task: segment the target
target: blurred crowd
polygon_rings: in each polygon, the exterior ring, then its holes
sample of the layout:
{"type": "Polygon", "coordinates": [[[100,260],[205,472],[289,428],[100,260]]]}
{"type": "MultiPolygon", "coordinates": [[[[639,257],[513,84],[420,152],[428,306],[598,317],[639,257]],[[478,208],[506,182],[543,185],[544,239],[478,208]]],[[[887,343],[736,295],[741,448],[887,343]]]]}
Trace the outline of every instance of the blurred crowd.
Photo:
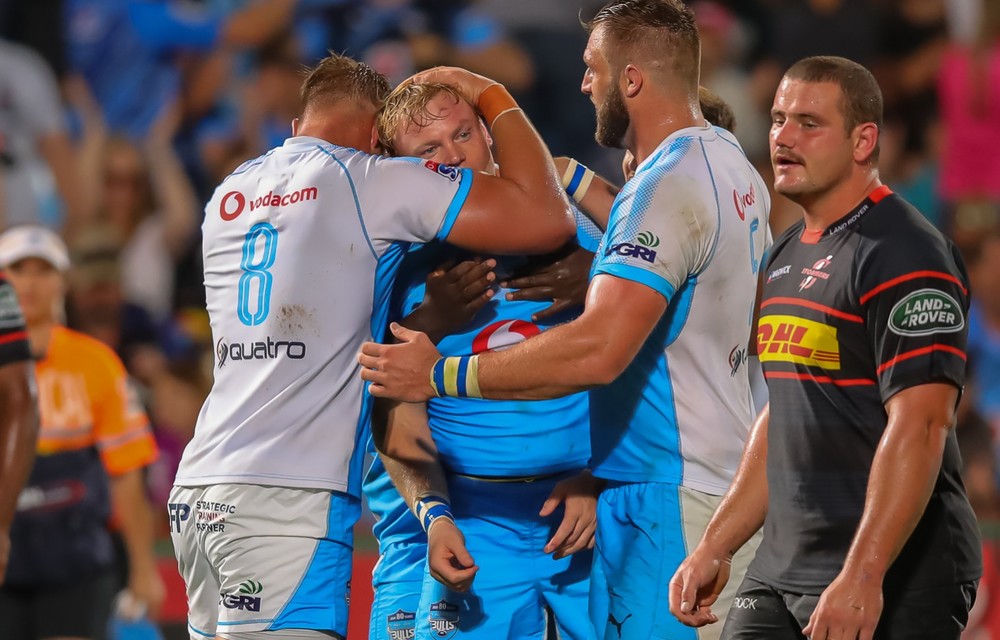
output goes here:
{"type": "MultiPolygon", "coordinates": [[[[593,108],[579,91],[586,35],[578,22],[601,3],[591,0],[0,0],[0,228],[39,222],[61,233],[71,250],[66,323],[110,345],[126,364],[151,418],[161,455],[146,474],[153,504],[164,504],[177,462],[211,383],[213,353],[202,285],[199,231],[203,205],[216,185],[237,165],[283,142],[297,113],[302,69],[333,49],[365,61],[397,83],[415,71],[442,64],[463,66],[503,82],[514,93],[556,155],[570,155],[615,178],[621,155],[595,146],[593,108]]],[[[767,144],[771,100],[783,70],[805,55],[838,54],[867,65],[881,82],[886,106],[881,159],[882,178],[957,242],[965,255],[973,286],[974,308],[969,318],[971,381],[963,397],[959,434],[963,444],[969,492],[986,530],[1000,519],[1000,192],[1000,0],[692,0],[702,38],[702,83],[728,102],[736,115],[736,135],[766,178],[770,175],[767,144]]],[[[800,215],[793,205],[776,196],[771,225],[776,236],[800,215]]]]}

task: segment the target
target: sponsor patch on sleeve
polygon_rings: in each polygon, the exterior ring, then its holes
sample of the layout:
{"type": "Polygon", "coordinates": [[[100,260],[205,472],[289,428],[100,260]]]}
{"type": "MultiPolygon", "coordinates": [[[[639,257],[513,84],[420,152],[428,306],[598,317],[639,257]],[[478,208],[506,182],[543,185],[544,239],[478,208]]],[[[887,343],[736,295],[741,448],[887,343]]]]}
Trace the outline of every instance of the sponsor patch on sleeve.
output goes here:
{"type": "Polygon", "coordinates": [[[425,167],[446,178],[453,182],[459,178],[460,172],[458,168],[432,161],[426,161],[424,164],[425,167]]]}
{"type": "Polygon", "coordinates": [[[952,296],[938,289],[924,288],[911,293],[895,304],[889,315],[889,329],[896,334],[904,336],[923,336],[939,333],[950,333],[959,331],[965,327],[965,320],[961,306],[952,296]]]}

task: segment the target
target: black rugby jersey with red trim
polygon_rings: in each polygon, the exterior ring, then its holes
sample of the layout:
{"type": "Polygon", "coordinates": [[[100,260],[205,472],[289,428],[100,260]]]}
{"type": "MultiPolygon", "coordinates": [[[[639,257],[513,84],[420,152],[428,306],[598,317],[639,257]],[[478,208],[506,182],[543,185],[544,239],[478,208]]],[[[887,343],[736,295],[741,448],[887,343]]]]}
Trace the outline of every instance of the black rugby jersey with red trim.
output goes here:
{"type": "Polygon", "coordinates": [[[23,315],[15,292],[11,284],[7,281],[5,272],[0,271],[0,366],[17,362],[27,361],[31,359],[30,349],[23,315]]]}
{"type": "MultiPolygon", "coordinates": [[[[962,388],[965,379],[968,293],[967,275],[958,251],[911,206],[885,187],[880,187],[855,209],[823,231],[808,231],[801,220],[776,241],[765,275],[758,333],[758,349],[770,393],[767,470],[769,502],[763,541],[749,572],[753,577],[776,587],[799,593],[819,593],[839,574],[863,512],[871,464],[887,423],[886,402],[897,393],[915,385],[944,382],[962,388]]],[[[886,587],[908,589],[974,580],[982,573],[977,525],[960,478],[961,464],[955,434],[948,435],[942,467],[926,511],[887,576],[886,587]]]]}

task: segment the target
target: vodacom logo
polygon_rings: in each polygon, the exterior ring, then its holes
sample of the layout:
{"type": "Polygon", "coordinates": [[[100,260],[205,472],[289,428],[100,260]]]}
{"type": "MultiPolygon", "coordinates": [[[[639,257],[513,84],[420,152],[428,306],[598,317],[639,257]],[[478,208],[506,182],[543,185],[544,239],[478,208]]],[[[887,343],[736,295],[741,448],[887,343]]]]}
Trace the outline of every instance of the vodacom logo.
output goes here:
{"type": "Polygon", "coordinates": [[[220,205],[220,217],[225,221],[229,221],[233,220],[241,214],[246,206],[246,199],[244,195],[237,191],[230,191],[222,199],[220,205]]]}
{"type": "Polygon", "coordinates": [[[541,333],[540,329],[535,325],[529,322],[521,320],[503,320],[492,323],[479,332],[473,341],[473,353],[476,354],[491,350],[502,350],[541,333]]]}

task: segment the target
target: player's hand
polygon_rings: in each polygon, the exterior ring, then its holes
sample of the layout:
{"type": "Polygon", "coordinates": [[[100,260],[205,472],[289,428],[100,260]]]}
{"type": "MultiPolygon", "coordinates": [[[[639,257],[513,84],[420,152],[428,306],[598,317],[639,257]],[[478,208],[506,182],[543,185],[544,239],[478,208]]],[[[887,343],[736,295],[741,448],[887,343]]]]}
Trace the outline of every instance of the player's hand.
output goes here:
{"type": "Polygon", "coordinates": [[[583,306],[589,284],[589,273],[593,260],[594,254],[573,244],[543,261],[532,261],[532,272],[523,275],[517,274],[509,280],[502,282],[501,286],[515,290],[506,294],[506,300],[553,300],[552,304],[532,316],[532,320],[537,322],[571,308],[583,306]]]}
{"type": "Polygon", "coordinates": [[[411,329],[423,331],[437,341],[471,321],[475,316],[494,296],[493,283],[496,277],[493,271],[497,263],[494,259],[485,260],[475,259],[461,262],[456,265],[453,260],[443,264],[429,274],[426,279],[425,295],[420,305],[409,315],[401,321],[403,325],[411,329]]]}
{"type": "Polygon", "coordinates": [[[543,505],[539,515],[545,517],[553,513],[560,504],[566,504],[562,522],[544,549],[544,553],[552,553],[557,560],[587,548],[593,548],[596,529],[596,516],[597,498],[603,486],[603,482],[594,477],[586,470],[577,475],[557,483],[552,492],[543,505]]]}
{"type": "Polygon", "coordinates": [[[155,566],[151,566],[147,569],[140,571],[136,570],[132,572],[129,578],[128,590],[137,600],[145,605],[150,618],[155,619],[158,615],[165,597],[165,587],[161,577],[155,566]]]}
{"type": "Polygon", "coordinates": [[[813,640],[837,640],[841,638],[864,640],[872,640],[883,609],[883,597],[881,580],[873,577],[864,577],[849,573],[844,570],[823,592],[803,634],[813,640]]]}
{"type": "Polygon", "coordinates": [[[407,81],[418,83],[441,83],[456,87],[462,94],[466,96],[473,105],[478,105],[479,99],[482,93],[491,86],[499,83],[486,77],[461,68],[441,66],[415,74],[407,81]]]}
{"type": "Polygon", "coordinates": [[[479,568],[466,548],[464,536],[454,523],[448,518],[439,518],[433,522],[428,532],[428,543],[427,554],[429,571],[432,577],[453,591],[464,592],[469,589],[479,568]]]}
{"type": "Polygon", "coordinates": [[[669,584],[669,607],[672,614],[685,625],[698,627],[717,622],[718,618],[711,610],[711,605],[715,603],[729,579],[731,568],[731,559],[728,554],[715,553],[702,545],[698,545],[690,556],[683,561],[675,573],[669,584]]]}
{"type": "Polygon", "coordinates": [[[409,330],[395,322],[390,325],[391,331],[400,344],[387,345],[371,342],[364,342],[358,359],[363,368],[361,372],[362,379],[372,383],[369,388],[370,395],[408,402],[421,402],[436,396],[430,382],[433,366],[441,356],[426,334],[409,330]]]}

